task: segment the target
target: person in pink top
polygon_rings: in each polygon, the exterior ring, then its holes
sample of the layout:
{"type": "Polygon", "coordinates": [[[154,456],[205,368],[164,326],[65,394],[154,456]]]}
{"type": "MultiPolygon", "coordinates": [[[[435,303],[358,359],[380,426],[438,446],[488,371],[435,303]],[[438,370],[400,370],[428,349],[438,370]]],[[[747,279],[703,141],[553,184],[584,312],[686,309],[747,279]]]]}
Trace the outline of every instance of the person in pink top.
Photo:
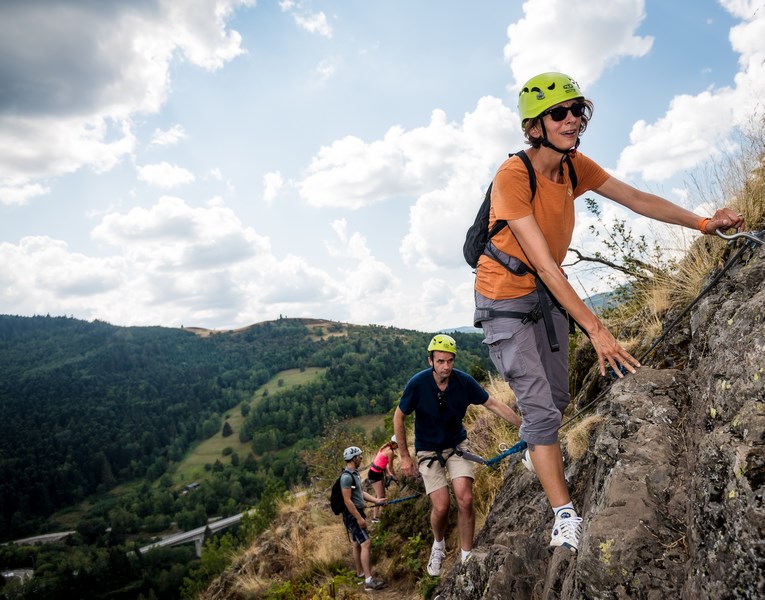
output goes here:
{"type": "MultiPolygon", "coordinates": [[[[380,448],[369,469],[368,478],[371,483],[377,498],[384,500],[386,496],[385,489],[385,483],[387,478],[395,478],[393,467],[393,461],[395,458],[395,452],[398,448],[397,440],[394,434],[389,441],[380,448]]],[[[381,505],[374,505],[372,523],[378,523],[381,509],[381,505]]]]}

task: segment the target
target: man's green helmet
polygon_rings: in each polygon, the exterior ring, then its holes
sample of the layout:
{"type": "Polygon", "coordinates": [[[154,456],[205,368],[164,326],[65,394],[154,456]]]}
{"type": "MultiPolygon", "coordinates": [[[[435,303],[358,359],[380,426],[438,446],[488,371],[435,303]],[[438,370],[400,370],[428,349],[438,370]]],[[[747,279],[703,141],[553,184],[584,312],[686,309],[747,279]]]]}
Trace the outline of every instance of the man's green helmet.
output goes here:
{"type": "Polygon", "coordinates": [[[535,76],[525,83],[519,94],[519,109],[522,125],[528,120],[538,116],[546,110],[562,102],[578,98],[584,98],[576,81],[567,75],[557,72],[547,72],[535,76]]]}
{"type": "Polygon", "coordinates": [[[428,347],[428,352],[439,351],[448,352],[456,355],[456,341],[451,337],[444,334],[437,334],[431,340],[428,347]]]}

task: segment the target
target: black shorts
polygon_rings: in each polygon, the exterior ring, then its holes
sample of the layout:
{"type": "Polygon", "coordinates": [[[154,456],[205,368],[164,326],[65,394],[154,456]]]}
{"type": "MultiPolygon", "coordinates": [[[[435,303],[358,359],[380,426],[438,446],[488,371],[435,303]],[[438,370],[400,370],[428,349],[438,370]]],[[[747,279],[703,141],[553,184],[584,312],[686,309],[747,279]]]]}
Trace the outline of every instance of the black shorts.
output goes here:
{"type": "Polygon", "coordinates": [[[371,482],[383,481],[385,475],[384,471],[376,471],[370,468],[368,472],[368,480],[371,482]]]}
{"type": "MultiPolygon", "coordinates": [[[[344,524],[349,533],[352,542],[362,544],[370,538],[367,530],[360,527],[356,518],[346,511],[343,515],[344,524]]],[[[364,511],[360,511],[361,516],[366,519],[364,511]]]]}

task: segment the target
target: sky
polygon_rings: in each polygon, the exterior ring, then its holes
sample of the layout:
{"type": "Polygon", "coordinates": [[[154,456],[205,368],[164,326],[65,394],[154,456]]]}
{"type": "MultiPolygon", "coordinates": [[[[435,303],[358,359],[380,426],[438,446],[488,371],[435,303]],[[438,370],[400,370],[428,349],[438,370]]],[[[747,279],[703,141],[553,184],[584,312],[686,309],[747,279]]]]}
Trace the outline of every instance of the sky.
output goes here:
{"type": "MultiPolygon", "coordinates": [[[[714,207],[698,204],[687,177],[737,147],[737,132],[763,117],[765,92],[765,2],[761,0],[525,0],[419,0],[0,0],[0,314],[65,316],[116,324],[233,329],[284,316],[410,328],[428,332],[472,324],[474,276],[462,257],[462,242],[494,173],[508,153],[524,148],[517,107],[519,85],[537,73],[554,70],[572,75],[596,109],[579,149],[618,178],[705,215],[714,207]]],[[[572,246],[591,253],[602,248],[588,229],[595,222],[582,197],[577,202],[577,225],[572,246]]],[[[614,203],[601,202],[604,220],[623,219],[638,233],[671,239],[614,203]]],[[[568,276],[581,296],[604,290],[605,275],[571,268],[568,276]]]]}

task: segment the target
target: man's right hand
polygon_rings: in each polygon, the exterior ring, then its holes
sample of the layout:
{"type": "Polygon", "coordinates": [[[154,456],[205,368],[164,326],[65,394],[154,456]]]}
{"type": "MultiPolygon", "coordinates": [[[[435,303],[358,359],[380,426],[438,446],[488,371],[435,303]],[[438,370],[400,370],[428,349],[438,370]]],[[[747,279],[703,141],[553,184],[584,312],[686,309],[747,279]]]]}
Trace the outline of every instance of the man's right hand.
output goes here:
{"type": "Polygon", "coordinates": [[[400,467],[402,471],[406,476],[411,477],[416,477],[417,471],[413,462],[411,456],[402,456],[400,460],[400,467]]]}
{"type": "Polygon", "coordinates": [[[367,529],[367,524],[365,519],[361,516],[360,516],[358,517],[357,518],[357,522],[360,528],[363,529],[367,529]]]}

